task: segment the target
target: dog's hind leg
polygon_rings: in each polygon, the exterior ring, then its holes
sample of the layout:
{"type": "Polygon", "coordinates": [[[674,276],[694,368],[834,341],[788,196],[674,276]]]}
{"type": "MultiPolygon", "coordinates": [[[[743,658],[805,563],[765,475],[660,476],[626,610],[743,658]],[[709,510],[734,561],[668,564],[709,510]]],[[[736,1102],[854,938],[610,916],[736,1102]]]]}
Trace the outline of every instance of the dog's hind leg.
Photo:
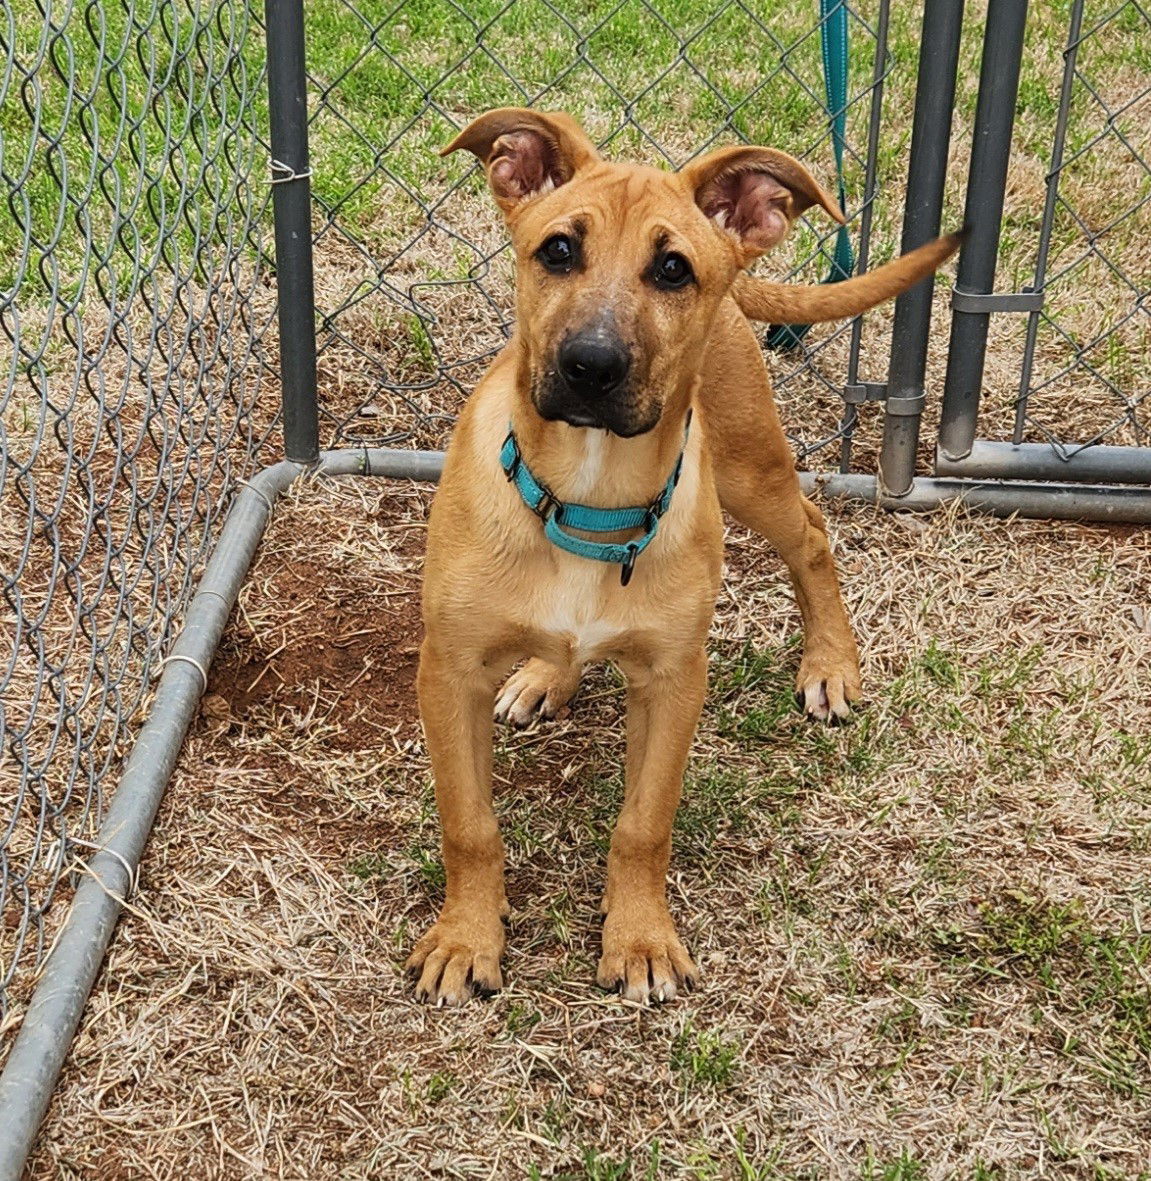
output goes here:
{"type": "Polygon", "coordinates": [[[531,658],[510,676],[497,697],[495,708],[495,719],[522,727],[529,725],[535,717],[554,718],[573,697],[578,688],[582,673],[582,665],[577,663],[560,666],[538,658],[531,658]]]}
{"type": "Polygon", "coordinates": [[[418,977],[417,998],[441,1004],[460,1005],[475,991],[490,992],[502,986],[500,962],[506,944],[502,918],[508,911],[503,881],[503,847],[491,801],[493,684],[484,674],[481,662],[467,663],[458,655],[454,660],[425,640],[421,655],[418,682],[421,715],[435,781],[436,798],[443,831],[443,857],[446,876],[445,901],[438,920],[417,943],[406,965],[418,977]]]}
{"type": "Polygon", "coordinates": [[[764,536],[781,554],[789,570],[804,623],[804,652],[795,686],[807,713],[820,720],[848,717],[850,703],[861,695],[858,651],[842,599],[821,511],[802,495],[791,450],[780,424],[762,354],[748,323],[731,307],[721,311],[726,323],[717,333],[698,398],[713,458],[717,488],[723,509],[742,524],[764,536]]]}

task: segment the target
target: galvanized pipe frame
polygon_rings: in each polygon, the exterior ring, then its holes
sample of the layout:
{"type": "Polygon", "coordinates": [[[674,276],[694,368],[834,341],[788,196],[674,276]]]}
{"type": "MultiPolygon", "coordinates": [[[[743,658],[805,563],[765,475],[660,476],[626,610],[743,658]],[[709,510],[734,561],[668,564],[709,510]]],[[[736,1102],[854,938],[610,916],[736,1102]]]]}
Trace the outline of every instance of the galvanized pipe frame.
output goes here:
{"type": "MultiPolygon", "coordinates": [[[[901,247],[905,253],[939,236],[963,21],[964,0],[925,0],[901,247]]],[[[926,279],[897,298],[885,395],[884,433],[879,461],[880,482],[887,493],[900,496],[910,492],[914,477],[923,407],[934,279],[926,279]]]]}
{"type": "Polygon", "coordinates": [[[1089,521],[1151,525],[1151,488],[1100,483],[1084,485],[1018,480],[915,477],[907,491],[898,497],[888,493],[879,477],[862,474],[836,474],[800,473],[800,482],[806,495],[818,491],[829,497],[864,501],[892,511],[930,511],[960,500],[969,508],[997,517],[1017,516],[1041,519],[1089,521]]]}
{"type": "Polygon", "coordinates": [[[132,891],[148,835],[207,683],[211,662],[278,497],[298,480],[310,476],[369,475],[405,479],[436,480],[444,457],[438,452],[355,449],[322,453],[316,465],[308,466],[285,460],[262,470],[240,487],[180,632],[163,663],[163,670],[149,714],[128,759],[96,841],[97,850],[85,865],[69,913],[46,962],[0,1078],[0,1181],[15,1181],[20,1177],[123,907],[132,891]]]}
{"type": "Polygon", "coordinates": [[[940,447],[937,452],[935,469],[938,476],[985,480],[1031,480],[1058,483],[1090,483],[1122,485],[1151,485],[1151,447],[1096,445],[1058,448],[1050,443],[1015,443],[977,439],[972,442],[964,459],[953,459],[940,447]]]}
{"type": "Polygon", "coordinates": [[[269,115],[280,351],[282,419],[286,459],[301,464],[315,464],[319,458],[319,426],[316,357],[316,333],[307,98],[304,10],[302,0],[265,0],[268,69],[269,115]]]}
{"type": "Polygon", "coordinates": [[[277,497],[309,468],[333,474],[358,471],[418,478],[438,475],[440,455],[426,452],[338,452],[322,457],[319,452],[310,172],[308,143],[304,11],[302,0],[265,0],[267,67],[280,352],[282,424],[286,459],[241,484],[180,633],[166,658],[152,708],[128,759],[97,839],[98,849],[79,884],[65,924],[47,961],[0,1078],[0,1181],[20,1177],[124,903],[132,888],[147,837],[202,693],[206,690],[210,663],[277,497]]]}
{"type": "Polygon", "coordinates": [[[960,252],[952,304],[952,320],[939,437],[941,452],[957,460],[969,453],[975,434],[991,312],[1028,310],[1043,298],[1038,292],[1001,295],[993,293],[1023,51],[1028,0],[991,0],[987,12],[964,215],[968,236],[960,252]]]}

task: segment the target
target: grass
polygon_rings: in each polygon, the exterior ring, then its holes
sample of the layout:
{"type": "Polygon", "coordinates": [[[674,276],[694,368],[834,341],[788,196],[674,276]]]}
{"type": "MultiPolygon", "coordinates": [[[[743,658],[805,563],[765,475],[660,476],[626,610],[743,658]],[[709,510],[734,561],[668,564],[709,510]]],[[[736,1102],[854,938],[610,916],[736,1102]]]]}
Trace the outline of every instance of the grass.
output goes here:
{"type": "Polygon", "coordinates": [[[34,4],[7,11],[6,45],[13,65],[0,92],[0,136],[9,215],[0,220],[0,292],[19,285],[21,302],[39,303],[55,288],[65,299],[79,295],[88,258],[87,284],[123,297],[139,284],[138,269],[171,269],[199,278],[211,268],[207,261],[226,234],[250,235],[267,210],[265,156],[250,130],[267,122],[260,26],[246,5],[226,0],[208,10],[199,5],[139,6],[134,15],[124,6],[95,6],[84,16],[77,6],[53,7],[51,27],[34,4]],[[180,94],[192,99],[181,112],[180,94]]]}
{"type": "MultiPolygon", "coordinates": [[[[433,153],[453,132],[442,112],[476,113],[493,105],[540,103],[572,110],[618,150],[663,153],[679,164],[726,123],[736,135],[812,155],[822,171],[829,167],[818,38],[804,6],[775,5],[767,12],[723,5],[703,9],[688,0],[618,5],[601,1],[555,10],[526,1],[506,9],[494,0],[469,6],[466,15],[443,0],[412,1],[390,22],[368,5],[358,15],[338,0],[322,0],[309,9],[311,66],[320,94],[313,121],[318,154],[332,165],[316,179],[319,198],[357,233],[403,235],[408,226],[396,220],[396,202],[407,210],[442,179],[433,153]],[[629,100],[628,119],[621,118],[620,97],[629,100]]],[[[1070,2],[1060,0],[1032,14],[1028,59],[1016,108],[1022,157],[1048,157],[1070,2]]],[[[894,6],[889,34],[888,117],[877,163],[881,189],[900,182],[905,165],[920,31],[914,6],[894,6]]],[[[1135,4],[1117,6],[1111,19],[1081,46],[1079,63],[1085,80],[1107,101],[1109,76],[1139,66],[1146,53],[1145,21],[1135,4]]],[[[859,154],[866,139],[867,101],[873,63],[875,5],[863,3],[850,23],[854,44],[850,77],[849,142],[859,154]]],[[[956,112],[957,142],[974,115],[981,21],[973,19],[965,29],[956,112]]],[[[1040,209],[1032,203],[1009,207],[1004,269],[1028,278],[1015,253],[1030,248],[1040,209]]],[[[1071,155],[1084,150],[1100,130],[1103,113],[1088,88],[1075,93],[1071,155]]],[[[880,201],[879,251],[892,251],[899,210],[895,203],[880,201]]],[[[848,158],[848,187],[857,194],[863,179],[858,156],[848,158]]],[[[1081,160],[1070,174],[1094,185],[1098,172],[1081,160]]],[[[1139,115],[1133,108],[1120,122],[1131,135],[1139,115]]],[[[1073,223],[1061,220],[1058,233],[1076,238],[1073,223]]],[[[799,255],[810,253],[815,240],[804,238],[799,255]]],[[[460,176],[460,165],[448,164],[448,175],[460,176]]]]}
{"type": "Polygon", "coordinates": [[[690,1021],[673,1037],[670,1053],[670,1063],[673,1070],[680,1073],[687,1087],[721,1089],[729,1087],[736,1077],[739,1059],[739,1047],[737,1041],[725,1038],[721,1032],[696,1030],[690,1021]]]}
{"type": "Polygon", "coordinates": [[[1037,897],[1025,890],[1011,890],[998,901],[978,904],[975,928],[940,933],[938,951],[972,978],[1014,979],[1033,994],[1035,1023],[1054,1032],[1060,1052],[1078,1061],[1120,1095],[1134,1100],[1147,1092],[1141,1066],[1151,1060],[1151,991],[1148,987],[1146,966],[1151,955],[1151,937],[1129,927],[1112,930],[1095,930],[1086,917],[1082,900],[1057,902],[1037,897]],[[1087,1017],[1106,1014],[1103,1030],[1095,1030],[1087,1017]]]}
{"type": "Polygon", "coordinates": [[[877,1161],[869,1150],[861,1176],[865,1181],[924,1181],[928,1174],[925,1163],[904,1148],[896,1160],[887,1162],[877,1161]]]}

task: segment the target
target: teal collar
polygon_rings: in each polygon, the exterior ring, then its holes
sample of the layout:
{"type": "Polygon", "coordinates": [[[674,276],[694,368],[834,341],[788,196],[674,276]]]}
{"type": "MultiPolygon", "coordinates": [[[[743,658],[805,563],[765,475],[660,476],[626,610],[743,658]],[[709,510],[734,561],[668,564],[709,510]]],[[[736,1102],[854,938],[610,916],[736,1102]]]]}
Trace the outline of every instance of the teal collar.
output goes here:
{"type": "MultiPolygon", "coordinates": [[[[508,480],[515,485],[525,505],[543,521],[545,536],[560,549],[584,558],[621,565],[621,585],[628,586],[637,558],[655,538],[660,520],[669,509],[674,490],[680,479],[684,456],[682,450],[662,491],[649,505],[611,509],[599,508],[560,501],[548,487],[534,476],[524,460],[513,430],[510,426],[499,455],[501,466],[508,480]],[[564,527],[594,533],[608,533],[643,528],[643,535],[623,543],[598,542],[578,537],[566,531],[564,527]]],[[[685,425],[685,448],[691,420],[690,410],[685,425]]]]}

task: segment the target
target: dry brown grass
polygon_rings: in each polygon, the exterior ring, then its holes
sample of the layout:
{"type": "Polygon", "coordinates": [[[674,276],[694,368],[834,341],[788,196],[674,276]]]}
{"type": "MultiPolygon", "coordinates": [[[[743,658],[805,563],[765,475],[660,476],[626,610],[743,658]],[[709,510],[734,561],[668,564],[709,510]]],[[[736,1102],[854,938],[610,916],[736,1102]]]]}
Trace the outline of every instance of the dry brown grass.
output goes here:
{"type": "Polygon", "coordinates": [[[593,988],[604,843],[619,794],[622,696],[614,676],[594,675],[568,721],[501,737],[497,768],[513,913],[505,993],[456,1013],[415,1006],[399,964],[440,900],[436,824],[411,689],[426,489],[352,480],[299,488],[278,511],[214,672],[212,689],[160,815],[138,893],[91,1002],[31,1168],[32,1177],[767,1177],[1136,1176],[1151,1169],[1151,961],[1148,930],[1151,797],[1151,542],[1136,530],[972,518],[955,508],[925,518],[842,504],[829,509],[847,597],[861,640],[871,704],[845,729],[809,727],[789,705],[798,618],[776,558],[735,532],[712,641],[712,692],[691,765],[671,878],[672,904],[705,975],[700,991],[661,1010],[634,1007],[593,988]]]}

